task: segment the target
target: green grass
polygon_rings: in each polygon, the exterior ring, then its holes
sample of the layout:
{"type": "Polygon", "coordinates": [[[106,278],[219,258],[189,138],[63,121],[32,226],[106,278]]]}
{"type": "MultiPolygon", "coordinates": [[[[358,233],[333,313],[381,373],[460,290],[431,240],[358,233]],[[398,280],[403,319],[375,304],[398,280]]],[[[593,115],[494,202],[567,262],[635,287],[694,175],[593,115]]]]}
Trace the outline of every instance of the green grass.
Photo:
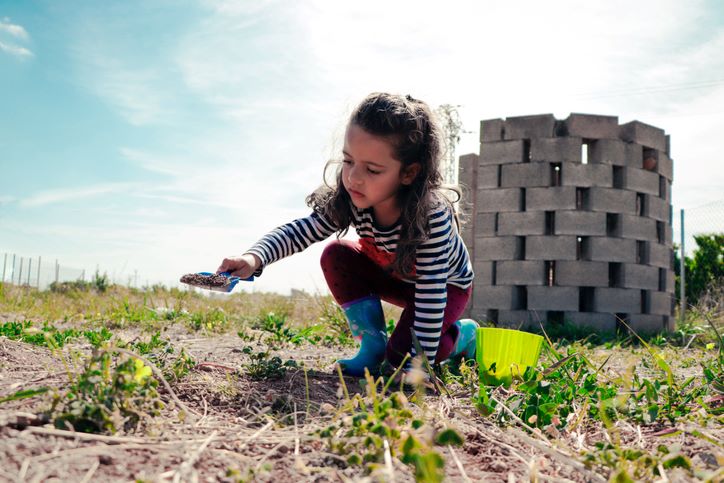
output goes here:
{"type": "MultiPolygon", "coordinates": [[[[48,401],[47,417],[57,425],[97,432],[142,431],[145,423],[163,413],[157,386],[160,380],[140,358],[151,363],[172,386],[185,378],[197,362],[164,335],[170,328],[198,337],[234,334],[247,360],[233,376],[269,384],[292,376],[306,385],[307,403],[305,422],[310,410],[308,370],[282,352],[324,345],[342,353],[354,346],[342,312],[330,297],[312,296],[295,299],[275,294],[237,294],[221,297],[157,287],[146,291],[94,284],[70,285],[44,292],[0,284],[0,313],[6,314],[6,321],[0,321],[0,336],[70,354],[77,368],[65,387],[22,387],[0,403],[42,396],[48,401]],[[124,339],[127,329],[139,335],[131,340],[124,339]],[[117,348],[137,354],[135,359],[117,348]]],[[[657,480],[667,471],[680,471],[694,481],[716,477],[697,468],[686,448],[674,444],[640,447],[623,437],[621,427],[664,428],[722,450],[722,443],[710,435],[724,425],[724,348],[720,331],[722,314],[710,306],[689,312],[689,317],[672,332],[643,338],[630,332],[607,336],[561,331],[549,334],[538,366],[529,369],[508,388],[480,386],[475,363],[435,367],[443,394],[456,394],[457,402],[475,411],[478,417],[502,427],[515,426],[553,439],[595,429],[602,435],[579,453],[580,462],[616,481],[657,480]]],[[[330,418],[315,434],[323,440],[326,450],[373,479],[384,472],[390,456],[408,467],[418,481],[440,481],[445,476],[442,446],[465,444],[463,435],[454,429],[437,425],[429,407],[434,401],[420,385],[411,392],[398,387],[390,376],[362,380],[363,393],[350,395],[346,386],[330,418]]],[[[289,424],[289,414],[296,414],[291,398],[276,399],[270,413],[280,424],[289,424]]],[[[388,311],[386,319],[394,321],[398,313],[388,311]]],[[[229,380],[229,391],[234,392],[234,380],[229,380]]]]}

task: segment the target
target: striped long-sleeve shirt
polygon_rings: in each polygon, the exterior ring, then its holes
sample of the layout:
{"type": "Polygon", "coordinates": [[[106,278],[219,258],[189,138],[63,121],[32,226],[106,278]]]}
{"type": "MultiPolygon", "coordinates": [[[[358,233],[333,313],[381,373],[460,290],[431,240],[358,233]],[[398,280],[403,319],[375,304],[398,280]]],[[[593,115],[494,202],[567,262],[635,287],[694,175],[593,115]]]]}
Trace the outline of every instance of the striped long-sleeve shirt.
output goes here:
{"type": "MultiPolygon", "coordinates": [[[[447,283],[466,289],[472,284],[473,273],[468,253],[455,225],[452,210],[446,203],[441,203],[429,213],[429,225],[430,231],[428,239],[418,246],[415,265],[415,280],[401,279],[406,282],[415,284],[414,331],[428,359],[432,363],[436,357],[447,299],[447,283]]],[[[274,229],[246,251],[259,257],[261,265],[256,275],[260,275],[266,265],[303,250],[313,243],[324,240],[339,229],[318,213],[314,212],[309,216],[298,219],[274,229]]],[[[352,225],[356,230],[363,245],[375,247],[378,252],[394,256],[400,235],[400,221],[390,227],[381,227],[375,222],[372,208],[360,210],[351,205],[353,216],[352,225]]],[[[416,351],[413,346],[410,351],[414,355],[416,351]]]]}

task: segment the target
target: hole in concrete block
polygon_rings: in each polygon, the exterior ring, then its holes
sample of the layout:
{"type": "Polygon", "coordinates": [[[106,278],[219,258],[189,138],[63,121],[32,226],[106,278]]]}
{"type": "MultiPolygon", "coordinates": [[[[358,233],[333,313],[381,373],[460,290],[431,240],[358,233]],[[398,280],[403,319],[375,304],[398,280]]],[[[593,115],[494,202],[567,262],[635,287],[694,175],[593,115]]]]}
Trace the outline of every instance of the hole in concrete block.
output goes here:
{"type": "Polygon", "coordinates": [[[589,237],[577,237],[577,247],[576,260],[590,260],[591,256],[591,242],[589,237]]]}
{"type": "Polygon", "coordinates": [[[576,209],[581,210],[590,210],[590,188],[576,188],[576,209]]]}
{"type": "Polygon", "coordinates": [[[530,162],[531,158],[531,140],[529,139],[524,139],[523,146],[523,162],[526,163],[530,162]]]}
{"type": "Polygon", "coordinates": [[[562,167],[561,163],[551,163],[551,186],[561,186],[561,171],[562,167]]]}
{"type": "Polygon", "coordinates": [[[584,164],[588,164],[588,158],[589,146],[585,140],[584,141],[581,146],[581,163],[584,164]]]}
{"type": "Polygon", "coordinates": [[[517,310],[527,310],[527,286],[515,286],[515,293],[514,302],[518,305],[514,308],[517,310]]]}
{"type": "Polygon", "coordinates": [[[554,133],[555,137],[567,137],[569,132],[567,126],[564,120],[556,120],[554,126],[554,133]]]}
{"type": "Polygon", "coordinates": [[[643,160],[642,164],[644,169],[650,171],[655,171],[657,166],[657,152],[653,149],[645,148],[642,150],[643,156],[643,160]]]}
{"type": "Polygon", "coordinates": [[[636,241],[636,263],[641,264],[649,263],[648,262],[646,254],[647,250],[647,242],[643,241],[636,241]]]}
{"type": "Polygon", "coordinates": [[[492,264],[491,274],[492,278],[492,285],[497,285],[497,261],[493,261],[492,264]]]}
{"type": "Polygon", "coordinates": [[[545,235],[554,235],[555,231],[555,211],[545,211],[545,235]]]}
{"type": "Polygon", "coordinates": [[[499,317],[499,310],[497,309],[490,309],[486,311],[486,318],[490,321],[495,325],[497,325],[499,317]]]}
{"type": "Polygon", "coordinates": [[[545,261],[545,266],[546,286],[555,286],[555,261],[545,261]]]}
{"type": "Polygon", "coordinates": [[[666,291],[666,269],[662,268],[659,268],[658,285],[658,290],[662,292],[666,291]]]}
{"type": "Polygon", "coordinates": [[[644,194],[642,193],[637,193],[636,196],[636,209],[637,213],[639,216],[643,216],[646,212],[646,198],[644,194]]]}
{"type": "Polygon", "coordinates": [[[579,312],[592,312],[594,305],[594,287],[580,287],[579,292],[579,312]]]}
{"type": "Polygon", "coordinates": [[[667,179],[663,176],[659,176],[659,197],[663,199],[666,199],[667,184],[667,179]]]}
{"type": "Polygon", "coordinates": [[[650,312],[650,298],[649,291],[645,290],[641,290],[641,313],[644,314],[649,314],[650,312]]]}
{"type": "Polygon", "coordinates": [[[664,244],[665,242],[665,226],[664,222],[660,221],[656,221],[657,238],[659,243],[664,244]]]}
{"type": "Polygon", "coordinates": [[[606,230],[607,236],[618,236],[619,232],[620,219],[620,215],[615,213],[607,213],[606,220],[606,230]]]}
{"type": "Polygon", "coordinates": [[[496,183],[498,187],[501,187],[502,179],[502,166],[498,165],[496,175],[497,173],[497,179],[496,183]]]}
{"type": "Polygon", "coordinates": [[[565,321],[564,315],[564,311],[550,311],[549,310],[547,319],[548,323],[558,325],[563,325],[565,321]]]}
{"type": "Polygon", "coordinates": [[[499,213],[495,213],[494,216],[494,233],[497,234],[499,226],[499,213]]]}
{"type": "Polygon", "coordinates": [[[612,262],[609,265],[609,281],[608,286],[610,287],[619,288],[623,286],[623,280],[622,263],[612,262]]]}
{"type": "Polygon", "coordinates": [[[624,174],[625,174],[623,166],[613,166],[613,188],[618,189],[623,189],[624,185],[624,174]]]}
{"type": "Polygon", "coordinates": [[[521,187],[520,192],[519,211],[526,211],[526,189],[521,187]]]}
{"type": "Polygon", "coordinates": [[[516,239],[516,247],[515,260],[525,260],[526,254],[526,236],[517,236],[516,239]]]}

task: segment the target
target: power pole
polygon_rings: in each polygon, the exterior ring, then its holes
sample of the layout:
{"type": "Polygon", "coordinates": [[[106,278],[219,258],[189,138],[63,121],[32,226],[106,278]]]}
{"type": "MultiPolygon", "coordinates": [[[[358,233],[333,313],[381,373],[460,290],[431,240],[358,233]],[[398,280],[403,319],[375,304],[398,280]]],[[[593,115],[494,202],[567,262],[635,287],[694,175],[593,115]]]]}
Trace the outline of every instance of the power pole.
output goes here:
{"type": "Polygon", "coordinates": [[[457,166],[456,147],[460,140],[460,134],[465,132],[457,109],[462,106],[457,105],[443,104],[436,109],[436,113],[439,120],[445,142],[443,173],[444,182],[448,184],[457,184],[457,166]]]}

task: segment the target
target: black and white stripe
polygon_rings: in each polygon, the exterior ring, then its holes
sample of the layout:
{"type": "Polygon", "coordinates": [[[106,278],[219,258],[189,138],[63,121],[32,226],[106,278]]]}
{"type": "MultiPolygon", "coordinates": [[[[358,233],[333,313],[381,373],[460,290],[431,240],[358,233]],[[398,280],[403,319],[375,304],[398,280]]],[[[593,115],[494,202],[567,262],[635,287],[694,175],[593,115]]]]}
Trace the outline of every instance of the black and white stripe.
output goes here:
{"type": "MultiPolygon", "coordinates": [[[[473,273],[468,252],[455,226],[451,209],[442,203],[430,212],[429,223],[430,231],[429,238],[418,247],[415,268],[417,279],[403,281],[415,284],[415,306],[414,327],[415,333],[429,361],[433,362],[437,352],[447,298],[446,284],[451,284],[466,290],[473,281],[473,273]]],[[[260,275],[264,267],[280,259],[301,251],[316,242],[323,241],[338,230],[319,213],[313,213],[309,216],[292,221],[273,230],[252,246],[247,252],[259,257],[262,264],[255,275],[260,275]]],[[[399,223],[391,227],[382,228],[375,224],[372,209],[359,210],[352,205],[353,217],[352,224],[361,238],[371,238],[379,249],[392,253],[396,251],[400,230],[399,223]]],[[[410,351],[415,354],[414,346],[410,351]]]]}

